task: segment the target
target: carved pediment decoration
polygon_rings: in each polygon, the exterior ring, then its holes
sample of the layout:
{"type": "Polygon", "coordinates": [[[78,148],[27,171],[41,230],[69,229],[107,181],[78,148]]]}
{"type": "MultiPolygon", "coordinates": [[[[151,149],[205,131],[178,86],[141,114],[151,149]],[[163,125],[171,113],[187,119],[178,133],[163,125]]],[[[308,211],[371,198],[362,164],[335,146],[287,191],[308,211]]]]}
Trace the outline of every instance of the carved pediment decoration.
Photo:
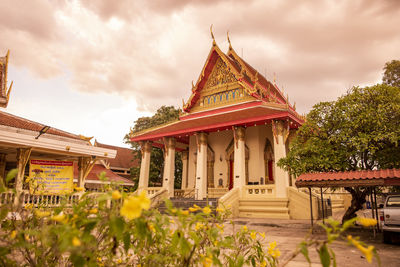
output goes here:
{"type": "Polygon", "coordinates": [[[205,88],[213,87],[215,86],[233,82],[236,82],[234,75],[230,72],[228,68],[221,58],[218,58],[213,70],[208,79],[206,83],[205,88]]]}

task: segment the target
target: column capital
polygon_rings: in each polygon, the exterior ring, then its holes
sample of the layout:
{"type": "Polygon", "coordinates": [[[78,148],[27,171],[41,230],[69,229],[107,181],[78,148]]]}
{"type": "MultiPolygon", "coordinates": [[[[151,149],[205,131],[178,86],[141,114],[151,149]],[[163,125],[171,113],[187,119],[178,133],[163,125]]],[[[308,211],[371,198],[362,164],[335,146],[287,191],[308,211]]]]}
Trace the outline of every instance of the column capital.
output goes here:
{"type": "Polygon", "coordinates": [[[166,150],[171,149],[175,149],[176,143],[176,139],[173,137],[164,137],[163,139],[164,145],[166,150]]]}
{"type": "Polygon", "coordinates": [[[141,150],[142,153],[147,152],[151,152],[152,146],[152,142],[150,141],[142,141],[144,142],[140,142],[141,150]]]}
{"type": "Polygon", "coordinates": [[[201,132],[199,134],[198,132],[196,136],[198,145],[206,145],[207,143],[207,133],[201,132]]]}
{"type": "Polygon", "coordinates": [[[282,136],[283,138],[283,142],[285,143],[289,135],[290,128],[288,122],[279,120],[272,120],[271,125],[272,123],[272,131],[275,138],[277,144],[279,144],[279,141],[278,136],[282,136]]]}
{"type": "Polygon", "coordinates": [[[182,160],[188,160],[188,157],[189,153],[186,149],[185,151],[181,151],[181,156],[182,160]]]}

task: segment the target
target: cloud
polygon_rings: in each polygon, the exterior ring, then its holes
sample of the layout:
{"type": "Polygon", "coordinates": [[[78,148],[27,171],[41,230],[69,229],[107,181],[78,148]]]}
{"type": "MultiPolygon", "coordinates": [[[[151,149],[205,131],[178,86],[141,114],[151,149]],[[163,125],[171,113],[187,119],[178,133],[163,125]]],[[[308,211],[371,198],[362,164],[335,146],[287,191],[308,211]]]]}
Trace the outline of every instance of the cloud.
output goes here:
{"type": "Polygon", "coordinates": [[[2,51],[10,48],[12,53],[11,64],[26,68],[39,77],[50,78],[69,73],[69,85],[73,90],[91,93],[115,93],[127,98],[135,98],[139,109],[154,111],[163,104],[181,105],[181,98],[187,99],[190,94],[191,80],[197,80],[211,46],[209,27],[212,23],[217,41],[223,50],[227,50],[226,31],[229,30],[233,46],[254,67],[272,79],[273,73],[277,73],[279,83],[290,96],[291,102],[296,101],[300,111],[305,112],[318,101],[335,99],[353,85],[377,83],[380,79],[383,65],[388,60],[400,58],[400,38],[397,25],[400,25],[400,6],[398,1],[226,1],[185,1],[181,0],[167,1],[105,1],[93,0],[48,2],[36,1],[0,2],[0,23],[2,51]]]}

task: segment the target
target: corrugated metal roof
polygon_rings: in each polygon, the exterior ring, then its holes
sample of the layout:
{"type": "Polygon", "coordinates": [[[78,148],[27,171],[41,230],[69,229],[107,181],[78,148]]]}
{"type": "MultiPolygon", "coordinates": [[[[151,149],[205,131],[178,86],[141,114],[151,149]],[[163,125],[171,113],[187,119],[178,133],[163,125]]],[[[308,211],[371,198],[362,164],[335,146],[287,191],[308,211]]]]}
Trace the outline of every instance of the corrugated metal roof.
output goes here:
{"type": "Polygon", "coordinates": [[[364,170],[358,171],[336,172],[310,173],[303,174],[299,176],[296,180],[296,187],[331,187],[338,186],[336,187],[355,186],[383,186],[400,185],[400,169],[383,169],[381,170],[364,170]]]}

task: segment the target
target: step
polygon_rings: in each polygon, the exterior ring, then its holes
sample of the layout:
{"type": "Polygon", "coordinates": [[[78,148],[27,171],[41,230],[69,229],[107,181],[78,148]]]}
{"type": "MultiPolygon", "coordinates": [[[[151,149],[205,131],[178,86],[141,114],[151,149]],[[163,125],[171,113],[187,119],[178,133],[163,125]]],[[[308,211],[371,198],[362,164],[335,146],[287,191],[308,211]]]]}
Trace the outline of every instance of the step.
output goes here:
{"type": "Polygon", "coordinates": [[[288,204],[288,198],[275,198],[273,199],[261,199],[263,200],[255,199],[250,200],[248,199],[239,201],[239,217],[254,218],[269,218],[286,219],[290,219],[288,204]]]}

